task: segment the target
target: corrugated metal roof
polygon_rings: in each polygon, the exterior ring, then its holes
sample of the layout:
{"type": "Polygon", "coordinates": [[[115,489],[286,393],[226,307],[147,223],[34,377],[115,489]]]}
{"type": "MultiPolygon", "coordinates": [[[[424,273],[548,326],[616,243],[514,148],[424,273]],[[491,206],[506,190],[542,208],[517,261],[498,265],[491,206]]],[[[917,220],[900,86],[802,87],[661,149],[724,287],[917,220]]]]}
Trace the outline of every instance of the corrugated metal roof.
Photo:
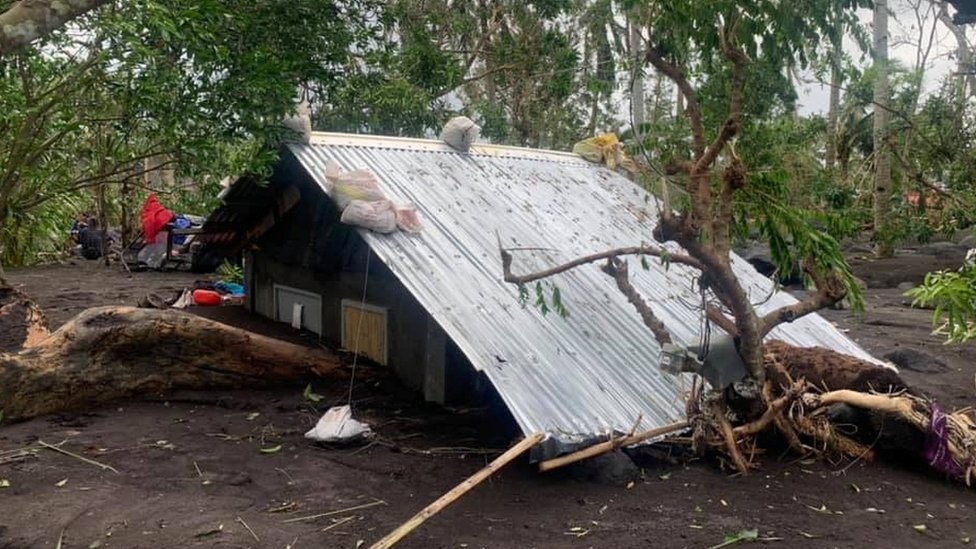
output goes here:
{"type": "MultiPolygon", "coordinates": [[[[643,417],[640,429],[649,429],[684,419],[683,393],[690,387],[690,379],[671,376],[658,370],[659,348],[648,329],[598,265],[588,265],[552,278],[570,312],[569,318],[541,314],[537,308],[519,306],[517,288],[503,281],[497,234],[505,247],[541,248],[545,250],[516,252],[513,269],[520,274],[548,267],[582,255],[650,240],[657,219],[650,195],[620,175],[567,154],[502,148],[474,149],[471,154],[457,153],[438,142],[317,134],[309,145],[291,145],[290,150],[325,191],[325,164],[331,158],[345,169],[367,168],[375,173],[388,197],[399,203],[415,203],[424,225],[423,233],[381,235],[362,230],[363,236],[377,255],[438,322],[474,365],[489,378],[524,432],[544,431],[559,445],[573,446],[613,431],[629,432],[639,414],[643,417]]],[[[698,344],[701,315],[694,305],[699,298],[691,286],[696,271],[676,264],[667,269],[651,260],[649,270],[631,267],[632,280],[681,346],[698,344]]],[[[871,357],[819,315],[812,315],[776,329],[770,336],[803,346],[821,345],[864,358],[871,357]]],[[[735,257],[735,269],[762,312],[797,300],[785,293],[772,294],[772,283],[743,260],[735,257]]]]}

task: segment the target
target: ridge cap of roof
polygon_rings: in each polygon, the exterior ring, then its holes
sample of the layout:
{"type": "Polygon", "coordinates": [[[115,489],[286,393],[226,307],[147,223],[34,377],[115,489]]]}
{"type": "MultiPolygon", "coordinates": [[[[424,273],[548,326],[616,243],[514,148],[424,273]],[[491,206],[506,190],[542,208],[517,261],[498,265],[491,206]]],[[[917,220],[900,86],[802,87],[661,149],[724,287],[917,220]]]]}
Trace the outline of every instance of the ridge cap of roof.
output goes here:
{"type": "Polygon", "coordinates": [[[360,147],[383,149],[393,149],[477,156],[503,157],[560,162],[569,162],[595,166],[576,154],[569,152],[480,143],[473,145],[468,153],[455,150],[441,140],[358,134],[319,132],[312,132],[307,146],[337,146],[360,147]]]}

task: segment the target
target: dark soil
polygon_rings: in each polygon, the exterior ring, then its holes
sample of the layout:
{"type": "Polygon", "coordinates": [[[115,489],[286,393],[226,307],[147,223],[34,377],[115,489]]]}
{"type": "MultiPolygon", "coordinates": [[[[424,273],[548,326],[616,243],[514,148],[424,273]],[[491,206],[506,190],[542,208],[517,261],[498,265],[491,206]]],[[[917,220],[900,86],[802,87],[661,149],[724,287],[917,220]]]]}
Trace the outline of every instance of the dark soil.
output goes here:
{"type": "MultiPolygon", "coordinates": [[[[370,371],[369,381],[355,385],[353,410],[379,433],[378,442],[366,447],[322,448],[301,437],[329,405],[346,402],[347,381],[312,387],[326,398],[315,404],[303,399],[301,386],[290,390],[190,392],[123,402],[83,414],[51,417],[0,427],[0,477],[11,485],[0,489],[0,547],[55,547],[63,534],[61,547],[357,547],[361,540],[367,547],[490,460],[484,449],[506,448],[505,429],[477,410],[447,410],[423,406],[386,377],[370,371]],[[46,449],[20,458],[10,451],[35,445],[38,439],[116,468],[116,473],[46,449]]],[[[526,462],[508,467],[415,531],[399,545],[414,548],[711,547],[735,532],[755,528],[770,547],[952,547],[976,540],[976,491],[921,472],[883,463],[815,463],[768,455],[759,473],[732,478],[707,461],[678,465],[651,462],[635,483],[571,470],[539,475],[526,462]]],[[[899,349],[919,350],[943,361],[946,367],[927,372],[901,370],[905,380],[951,407],[974,403],[974,345],[948,347],[929,334],[930,312],[909,309],[897,290],[869,290],[869,313],[859,318],[846,311],[828,311],[825,315],[877,356],[899,349]]],[[[196,277],[178,273],[126,273],[87,264],[12,271],[9,278],[39,302],[54,327],[90,305],[135,304],[144,294],[188,286],[196,277]]],[[[201,311],[246,328],[301,341],[291,329],[245,315],[241,309],[223,308],[201,311]]]]}

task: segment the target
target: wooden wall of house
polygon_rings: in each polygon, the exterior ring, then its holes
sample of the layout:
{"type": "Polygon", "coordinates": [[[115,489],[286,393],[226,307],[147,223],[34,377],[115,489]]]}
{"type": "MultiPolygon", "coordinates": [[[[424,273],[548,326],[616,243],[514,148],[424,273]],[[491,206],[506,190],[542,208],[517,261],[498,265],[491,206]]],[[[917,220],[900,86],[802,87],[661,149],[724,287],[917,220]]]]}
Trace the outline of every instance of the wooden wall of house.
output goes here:
{"type": "Polygon", "coordinates": [[[246,283],[249,290],[248,306],[257,314],[275,319],[274,284],[310,292],[321,297],[322,339],[338,346],[341,341],[342,300],[362,303],[364,284],[366,288],[365,304],[385,309],[387,316],[387,349],[388,363],[406,385],[423,393],[427,400],[443,403],[446,399],[445,368],[447,338],[436,323],[410,293],[406,291],[385,265],[369,252],[365,243],[352,227],[339,223],[339,211],[319,190],[306,183],[300,186],[302,193],[301,201],[245,252],[246,283]]]}
{"type": "Polygon", "coordinates": [[[466,358],[420,304],[400,283],[388,268],[372,254],[356,230],[339,222],[339,211],[294,159],[286,155],[276,168],[269,184],[280,191],[296,184],[301,192],[300,201],[244,252],[246,285],[248,289],[247,306],[255,313],[275,319],[274,284],[309,292],[321,298],[322,339],[337,346],[342,341],[342,301],[363,302],[364,281],[366,285],[366,304],[387,309],[387,363],[406,385],[422,393],[428,401],[443,403],[480,403],[493,392],[483,375],[475,371],[466,358]]]}

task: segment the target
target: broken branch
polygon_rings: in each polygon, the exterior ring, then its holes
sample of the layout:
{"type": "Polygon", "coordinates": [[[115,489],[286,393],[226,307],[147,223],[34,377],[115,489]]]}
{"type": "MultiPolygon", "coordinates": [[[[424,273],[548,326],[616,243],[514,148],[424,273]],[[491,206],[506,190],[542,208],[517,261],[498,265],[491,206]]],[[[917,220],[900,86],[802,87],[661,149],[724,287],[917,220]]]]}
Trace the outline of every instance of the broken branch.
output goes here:
{"type": "Polygon", "coordinates": [[[814,281],[817,291],[798,303],[781,307],[764,315],[760,321],[762,337],[766,335],[779,324],[792,322],[802,317],[838,303],[846,297],[847,290],[839,273],[835,269],[826,275],[819,272],[809,257],[804,263],[804,270],[814,281]]]}
{"type": "Polygon", "coordinates": [[[645,255],[659,257],[666,257],[670,262],[687,265],[700,270],[702,266],[700,262],[688,255],[681,253],[672,253],[655,246],[634,246],[613,249],[602,252],[581,257],[549,269],[523,275],[515,275],[511,269],[513,257],[509,250],[505,249],[500,250],[503,266],[504,280],[509,283],[520,284],[526,284],[556,275],[586,264],[592,263],[618,256],[637,255],[645,255]]]}
{"type": "Polygon", "coordinates": [[[104,470],[109,470],[117,474],[120,474],[118,470],[111,466],[85,457],[63,449],[58,446],[49,444],[41,440],[38,440],[38,445],[61,454],[68,456],[100,468],[104,470]]]}
{"type": "Polygon", "coordinates": [[[651,331],[659,344],[672,343],[672,337],[666,326],[656,315],[640,294],[629,281],[629,273],[627,264],[616,257],[610,257],[602,270],[614,279],[620,292],[624,295],[639,313],[644,323],[651,331]]]}

